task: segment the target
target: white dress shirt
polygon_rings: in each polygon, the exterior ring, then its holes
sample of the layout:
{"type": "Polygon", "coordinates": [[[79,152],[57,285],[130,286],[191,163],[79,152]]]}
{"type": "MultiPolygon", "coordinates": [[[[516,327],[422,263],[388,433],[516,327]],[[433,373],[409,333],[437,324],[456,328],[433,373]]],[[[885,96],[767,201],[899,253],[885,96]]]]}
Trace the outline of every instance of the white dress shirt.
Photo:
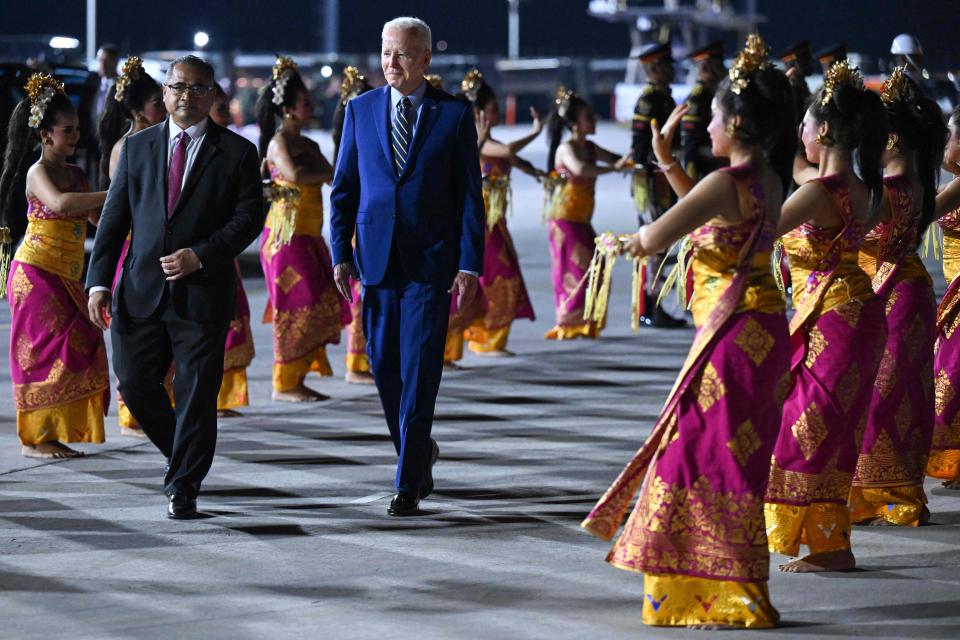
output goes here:
{"type": "Polygon", "coordinates": [[[185,129],[181,129],[173,120],[168,118],[168,130],[167,165],[168,171],[172,157],[173,152],[177,143],[177,138],[184,130],[191,139],[187,145],[182,187],[186,183],[186,179],[193,165],[206,134],[208,121],[206,117],[198,123],[191,126],[185,129]]]}
{"type": "Polygon", "coordinates": [[[393,87],[390,88],[391,100],[391,114],[390,123],[391,127],[397,115],[400,101],[403,97],[407,97],[411,101],[413,117],[411,136],[411,147],[416,135],[424,96],[426,91],[426,81],[423,81],[411,94],[406,96],[393,87]]]}

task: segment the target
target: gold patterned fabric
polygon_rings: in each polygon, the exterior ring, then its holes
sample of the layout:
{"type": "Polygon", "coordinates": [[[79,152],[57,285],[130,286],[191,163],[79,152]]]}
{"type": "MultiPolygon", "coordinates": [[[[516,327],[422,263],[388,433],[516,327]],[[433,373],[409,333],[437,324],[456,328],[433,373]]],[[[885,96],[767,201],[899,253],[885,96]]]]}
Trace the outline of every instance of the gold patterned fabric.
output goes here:
{"type": "Polygon", "coordinates": [[[642,615],[643,623],[654,626],[685,626],[707,624],[729,625],[754,629],[774,628],[779,623],[779,614],[770,601],[767,582],[742,582],[711,580],[688,575],[646,574],[644,578],[644,594],[642,615]]]}
{"type": "Polygon", "coordinates": [[[791,556],[798,556],[800,544],[807,544],[811,554],[849,550],[851,529],[849,508],[844,504],[819,502],[804,506],[768,503],[763,507],[770,552],[791,556]]]}

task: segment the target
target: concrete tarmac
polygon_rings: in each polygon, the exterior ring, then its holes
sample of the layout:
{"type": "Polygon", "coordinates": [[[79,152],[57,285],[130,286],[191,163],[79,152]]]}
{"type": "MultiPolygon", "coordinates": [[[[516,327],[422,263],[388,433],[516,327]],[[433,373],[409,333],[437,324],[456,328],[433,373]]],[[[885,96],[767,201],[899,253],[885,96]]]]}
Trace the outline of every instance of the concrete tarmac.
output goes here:
{"type": "MultiPolygon", "coordinates": [[[[554,321],[545,230],[539,222],[540,189],[531,179],[516,177],[511,225],[538,319],[515,323],[509,346],[518,357],[496,361],[467,354],[464,370],[444,375],[433,432],[441,447],[435,494],[423,503],[424,517],[401,519],[387,517],[395,459],[374,389],[342,382],[344,345],[329,348],[336,377],[308,381],[333,399],[308,406],[270,402],[271,328],[258,322],[266,298],[254,261],[244,259],[258,354],[249,371],[252,403],[241,418],[220,421],[217,457],[199,503],[206,518],[184,522],[167,521],[161,486],[164,460],[148,442],[119,436],[114,407],[107,420],[108,444],[79,446],[90,454],[84,459],[46,463],[20,457],[6,365],[0,372],[0,499],[0,638],[143,638],[509,638],[704,638],[704,632],[644,627],[640,621],[642,576],[611,568],[602,561],[609,545],[584,533],[578,524],[648,434],[689,346],[694,332],[644,329],[635,337],[629,329],[629,268],[618,264],[609,327],[601,340],[555,343],[541,338],[554,321]]],[[[787,575],[775,570],[787,558],[772,556],[770,593],[784,620],[781,629],[750,634],[788,638],[960,638],[960,494],[927,482],[932,524],[917,528],[855,528],[852,540],[860,568],[847,574],[787,575]]],[[[636,227],[623,178],[600,178],[596,230],[628,231],[636,227]]],[[[627,147],[626,131],[604,125],[598,138],[614,150],[627,147]]],[[[9,313],[5,304],[0,311],[0,344],[9,345],[9,313]]],[[[543,162],[542,140],[527,155],[539,165],[543,162]]]]}

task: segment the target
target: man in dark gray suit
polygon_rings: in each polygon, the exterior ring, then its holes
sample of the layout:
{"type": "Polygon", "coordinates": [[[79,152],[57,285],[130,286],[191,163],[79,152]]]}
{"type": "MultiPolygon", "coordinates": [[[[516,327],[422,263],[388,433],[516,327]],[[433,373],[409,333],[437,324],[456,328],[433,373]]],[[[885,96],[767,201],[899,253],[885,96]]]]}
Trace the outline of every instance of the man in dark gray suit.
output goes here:
{"type": "Polygon", "coordinates": [[[175,519],[196,517],[196,496],[213,460],[216,438],[216,402],[221,381],[226,333],[235,307],[235,257],[257,237],[265,223],[257,150],[250,142],[207,119],[215,92],[213,67],[196,56],[184,56],[171,63],[163,89],[168,121],[127,138],[101,216],[86,281],[90,293],[89,314],[94,324],[111,331],[114,368],[119,380],[119,390],[135,419],[168,460],[164,489],[169,499],[168,516],[175,519]],[[132,232],[131,243],[111,306],[111,285],[127,232],[132,232]],[[176,363],[173,408],[162,384],[171,360],[176,363]]]}

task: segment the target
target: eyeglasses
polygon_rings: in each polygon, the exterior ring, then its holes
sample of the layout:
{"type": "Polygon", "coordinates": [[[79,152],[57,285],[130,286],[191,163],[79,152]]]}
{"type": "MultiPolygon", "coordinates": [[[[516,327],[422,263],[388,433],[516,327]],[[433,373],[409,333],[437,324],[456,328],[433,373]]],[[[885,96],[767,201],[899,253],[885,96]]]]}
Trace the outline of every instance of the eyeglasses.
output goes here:
{"type": "Polygon", "coordinates": [[[175,96],[181,96],[186,93],[193,97],[205,97],[209,95],[213,88],[212,86],[195,84],[196,85],[189,85],[182,83],[178,83],[174,84],[164,84],[175,96]]]}

